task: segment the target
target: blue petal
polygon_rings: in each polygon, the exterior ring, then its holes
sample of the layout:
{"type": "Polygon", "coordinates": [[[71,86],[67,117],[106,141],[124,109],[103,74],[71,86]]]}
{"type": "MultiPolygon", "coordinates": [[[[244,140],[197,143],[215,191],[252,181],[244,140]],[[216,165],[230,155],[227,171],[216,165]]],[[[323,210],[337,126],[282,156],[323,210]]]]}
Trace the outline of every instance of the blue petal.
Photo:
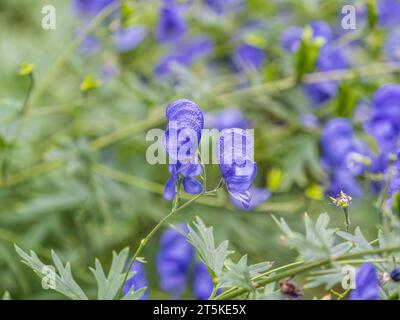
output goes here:
{"type": "Polygon", "coordinates": [[[187,193],[192,194],[198,194],[202,192],[203,187],[201,183],[199,181],[192,177],[186,177],[183,179],[183,183],[184,189],[187,193]]]}
{"type": "Polygon", "coordinates": [[[163,194],[164,200],[165,198],[168,202],[169,201],[173,200],[176,194],[176,190],[175,189],[177,181],[178,183],[178,178],[176,175],[172,175],[168,180],[165,186],[163,194]]]}

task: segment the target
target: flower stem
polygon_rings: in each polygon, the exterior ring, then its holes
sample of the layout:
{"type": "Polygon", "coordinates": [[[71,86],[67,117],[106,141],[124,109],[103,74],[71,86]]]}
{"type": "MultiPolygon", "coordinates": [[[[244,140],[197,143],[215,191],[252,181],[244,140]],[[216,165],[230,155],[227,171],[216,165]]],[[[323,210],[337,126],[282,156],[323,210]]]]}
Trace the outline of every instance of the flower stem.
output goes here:
{"type": "Polygon", "coordinates": [[[170,211],[168,215],[167,215],[154,226],[152,230],[148,233],[146,237],[142,239],[139,246],[133,256],[131,260],[126,273],[123,281],[118,291],[116,298],[119,299],[122,297],[122,291],[123,287],[126,282],[130,272],[130,270],[133,264],[136,260],[138,256],[151,238],[166,221],[170,218],[177,212],[183,209],[195,201],[202,196],[203,196],[204,192],[202,192],[189,200],[180,206],[181,207],[174,208],[170,211]]]}

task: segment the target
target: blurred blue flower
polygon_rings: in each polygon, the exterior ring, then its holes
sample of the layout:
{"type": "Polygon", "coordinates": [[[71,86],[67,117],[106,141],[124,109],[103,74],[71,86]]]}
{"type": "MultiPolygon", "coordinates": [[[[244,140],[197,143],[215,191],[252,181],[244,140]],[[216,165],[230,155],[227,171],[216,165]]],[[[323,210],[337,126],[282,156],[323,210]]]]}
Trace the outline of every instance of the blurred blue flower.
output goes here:
{"type": "Polygon", "coordinates": [[[367,145],[355,137],[351,124],[345,118],[337,118],[328,121],[323,130],[321,137],[322,152],[323,152],[322,162],[324,169],[331,173],[331,184],[328,190],[328,194],[335,196],[341,191],[354,197],[361,196],[362,191],[355,178],[367,169],[367,165],[372,157],[371,153],[367,145]]]}
{"type": "Polygon", "coordinates": [[[400,24],[400,1],[398,0],[378,0],[377,3],[377,9],[379,21],[379,24],[384,27],[391,27],[397,24],[400,24]]]}
{"type": "Polygon", "coordinates": [[[306,128],[311,129],[315,129],[319,128],[319,118],[313,114],[311,113],[304,113],[300,115],[300,123],[306,128]]]}
{"type": "Polygon", "coordinates": [[[100,52],[101,48],[101,44],[99,40],[94,36],[88,35],[83,38],[80,44],[80,49],[82,53],[89,56],[94,55],[100,52]]]}
{"type": "Polygon", "coordinates": [[[118,30],[114,35],[114,39],[116,47],[119,52],[126,52],[131,50],[135,48],[142,43],[146,36],[147,32],[145,26],[132,26],[134,27],[125,28],[118,30]]]}
{"type": "Polygon", "coordinates": [[[393,84],[387,84],[378,89],[373,98],[371,119],[365,124],[365,130],[375,138],[381,152],[386,153],[395,153],[400,146],[400,86],[393,84]]]}
{"type": "MultiPolygon", "coordinates": [[[[303,34],[304,28],[296,26],[290,26],[282,32],[280,41],[283,49],[290,53],[296,52],[300,45],[302,36],[303,34]]],[[[313,39],[319,37],[324,39],[327,44],[332,38],[332,32],[330,27],[325,21],[319,20],[315,20],[310,22],[310,26],[313,34],[313,39]]]]}
{"type": "MultiPolygon", "coordinates": [[[[320,49],[320,53],[316,65],[317,69],[322,72],[326,71],[330,71],[349,68],[349,64],[347,59],[342,50],[338,47],[331,45],[325,45],[320,49]]],[[[303,86],[304,90],[307,95],[311,100],[314,106],[318,106],[337,95],[338,89],[338,83],[335,81],[330,81],[328,80],[321,82],[307,85],[303,86]]]]}
{"type": "Polygon", "coordinates": [[[400,150],[398,150],[397,154],[397,158],[394,164],[394,165],[393,169],[391,173],[392,175],[389,188],[389,193],[390,197],[391,197],[388,204],[391,209],[393,202],[393,198],[399,191],[400,193],[400,150]]]}
{"type": "Polygon", "coordinates": [[[213,286],[212,279],[208,270],[206,266],[203,262],[199,261],[196,265],[194,272],[193,281],[193,292],[195,297],[200,300],[207,300],[211,294],[213,289],[213,286]]]}
{"type": "Polygon", "coordinates": [[[256,47],[246,43],[242,43],[237,46],[235,50],[234,56],[234,60],[237,66],[241,69],[251,69],[260,70],[263,66],[264,62],[266,58],[266,54],[264,49],[256,47]]]}
{"type": "Polygon", "coordinates": [[[171,72],[172,66],[174,64],[189,66],[199,59],[207,55],[212,52],[214,45],[212,39],[206,36],[201,35],[192,39],[176,44],[177,48],[175,48],[173,52],[163,56],[157,65],[155,69],[155,73],[157,77],[161,78],[167,75],[171,72]]]}
{"type": "MultiPolygon", "coordinates": [[[[125,295],[129,292],[129,290],[133,287],[135,291],[145,287],[147,288],[149,286],[148,285],[144,269],[141,263],[137,260],[133,263],[133,264],[130,270],[132,272],[136,272],[136,274],[125,282],[123,289],[122,294],[125,295]]],[[[142,295],[141,300],[144,300],[148,298],[148,290],[146,290],[144,294],[142,295]]]]}
{"type": "Polygon", "coordinates": [[[99,12],[112,3],[116,1],[117,0],[73,0],[72,5],[73,11],[80,15],[84,15],[89,16],[98,14],[99,12]]]}
{"type": "MultiPolygon", "coordinates": [[[[160,279],[160,285],[161,289],[171,294],[174,299],[178,299],[185,289],[188,276],[194,255],[194,251],[191,245],[187,241],[185,237],[174,229],[167,229],[162,235],[160,239],[160,251],[157,255],[156,261],[158,274],[160,279]]],[[[187,227],[184,224],[177,226],[183,231],[187,233],[188,231],[187,227]]]]}
{"type": "Polygon", "coordinates": [[[391,62],[400,62],[400,28],[398,28],[390,31],[387,38],[384,49],[387,60],[391,62]]]}
{"type": "Polygon", "coordinates": [[[249,211],[254,209],[269,199],[271,195],[271,193],[268,189],[264,188],[260,188],[254,187],[252,186],[249,191],[250,195],[250,201],[247,208],[243,206],[241,201],[236,198],[232,197],[231,198],[232,201],[235,206],[236,207],[242,210],[246,210],[249,211]]]}
{"type": "Polygon", "coordinates": [[[217,153],[219,161],[220,170],[225,181],[226,187],[231,197],[237,200],[239,205],[244,209],[249,209],[251,198],[250,189],[257,172],[257,166],[253,159],[254,145],[252,138],[246,130],[235,128],[231,129],[226,129],[221,133],[217,148],[217,153]]]}
{"type": "Polygon", "coordinates": [[[154,35],[157,41],[162,42],[176,42],[183,38],[187,31],[187,27],[182,11],[179,6],[165,5],[161,7],[159,19],[158,23],[154,32],[154,35]]]}
{"type": "Polygon", "coordinates": [[[205,127],[211,129],[217,129],[219,130],[233,128],[239,128],[246,129],[251,127],[251,121],[245,118],[243,114],[239,109],[233,108],[228,108],[217,114],[205,113],[205,127]]]}
{"type": "Polygon", "coordinates": [[[215,12],[215,13],[220,14],[226,13],[227,11],[231,11],[240,9],[243,4],[243,0],[204,0],[205,4],[215,12]]]}
{"type": "Polygon", "coordinates": [[[293,53],[297,51],[300,45],[302,36],[304,29],[301,27],[295,26],[291,26],[287,28],[282,32],[280,42],[283,49],[290,53],[293,53]]]}
{"type": "Polygon", "coordinates": [[[363,263],[359,269],[356,275],[356,289],[352,290],[350,296],[350,300],[379,300],[380,296],[380,288],[378,279],[376,271],[372,263],[363,263]]]}

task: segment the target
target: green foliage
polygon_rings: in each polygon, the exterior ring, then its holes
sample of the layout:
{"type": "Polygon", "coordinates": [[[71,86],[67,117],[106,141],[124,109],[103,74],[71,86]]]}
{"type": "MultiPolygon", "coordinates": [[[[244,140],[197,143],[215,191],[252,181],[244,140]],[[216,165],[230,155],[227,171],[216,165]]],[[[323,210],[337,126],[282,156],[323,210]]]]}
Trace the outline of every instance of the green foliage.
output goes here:
{"type": "MultiPolygon", "coordinates": [[[[107,277],[104,273],[103,268],[99,260],[95,258],[95,268],[90,268],[96,280],[98,288],[97,300],[112,300],[116,298],[119,289],[122,285],[126,271],[125,268],[129,252],[129,248],[125,248],[119,253],[113,252],[113,256],[111,266],[107,277]]],[[[53,287],[49,287],[73,300],[87,300],[88,297],[74,279],[72,275],[70,263],[69,262],[64,266],[59,257],[54,251],[51,251],[52,260],[56,270],[54,277],[55,282],[53,287]]],[[[16,251],[22,259],[22,262],[32,269],[42,280],[51,281],[52,274],[49,272],[51,265],[46,265],[40,260],[35,252],[31,250],[29,255],[17,246],[15,246],[16,251]]],[[[126,300],[138,300],[143,294],[146,288],[142,288],[137,291],[132,287],[126,295],[121,299],[126,300]]],[[[135,273],[131,271],[129,278],[133,277],[135,273]]]]}

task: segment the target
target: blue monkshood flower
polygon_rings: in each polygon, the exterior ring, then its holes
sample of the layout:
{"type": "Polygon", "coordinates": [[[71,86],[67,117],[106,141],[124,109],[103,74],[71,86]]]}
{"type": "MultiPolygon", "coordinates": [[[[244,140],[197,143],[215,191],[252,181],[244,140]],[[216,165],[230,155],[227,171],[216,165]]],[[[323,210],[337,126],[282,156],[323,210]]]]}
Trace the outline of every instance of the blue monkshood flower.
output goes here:
{"type": "Polygon", "coordinates": [[[400,282],[400,268],[396,268],[392,270],[390,274],[392,280],[396,282],[400,282]]]}
{"type": "Polygon", "coordinates": [[[371,106],[369,101],[365,100],[360,100],[362,101],[358,102],[354,110],[353,115],[354,120],[359,123],[363,123],[367,122],[370,117],[371,111],[371,106]]]}
{"type": "Polygon", "coordinates": [[[396,28],[398,29],[393,29],[389,34],[386,41],[384,52],[385,50],[385,55],[388,61],[393,62],[399,62],[400,60],[400,28],[396,28]]]}
{"type": "Polygon", "coordinates": [[[179,179],[179,173],[182,177],[182,182],[185,192],[192,194],[198,194],[202,192],[203,186],[195,177],[200,175],[202,172],[202,166],[199,164],[190,164],[192,163],[184,164],[179,162],[176,164],[172,164],[169,166],[170,176],[166,183],[163,194],[164,199],[168,201],[173,200],[176,194],[176,187],[178,183],[179,179]]]}
{"type": "Polygon", "coordinates": [[[372,173],[377,176],[381,176],[383,178],[371,182],[372,189],[375,193],[379,193],[382,189],[384,186],[386,182],[387,170],[389,168],[390,160],[388,155],[386,154],[379,154],[381,155],[373,156],[372,158],[371,165],[371,169],[370,167],[371,173],[372,173]]]}
{"type": "Polygon", "coordinates": [[[187,26],[181,9],[177,6],[163,6],[160,11],[159,21],[154,32],[154,35],[157,41],[162,42],[177,42],[183,38],[187,31],[187,26]]]}
{"type": "Polygon", "coordinates": [[[143,26],[132,26],[134,27],[125,28],[118,30],[114,35],[114,39],[117,51],[122,52],[126,52],[132,50],[142,43],[145,38],[147,34],[146,28],[143,26]]]}
{"type": "Polygon", "coordinates": [[[116,1],[117,0],[73,0],[72,5],[73,11],[80,15],[90,16],[98,14],[99,12],[109,5],[116,1]]]}
{"type": "Polygon", "coordinates": [[[386,153],[395,153],[400,146],[400,85],[388,84],[378,89],[373,98],[372,107],[372,112],[370,120],[365,124],[365,130],[375,138],[381,152],[386,153]]]}
{"type": "MultiPolygon", "coordinates": [[[[284,30],[281,36],[280,42],[283,49],[290,53],[296,52],[300,45],[304,29],[301,27],[295,26],[291,26],[284,30]]],[[[332,32],[329,26],[325,21],[320,20],[316,20],[309,23],[313,34],[313,39],[316,39],[317,37],[325,39],[325,44],[332,40],[332,32]]]]}
{"type": "Polygon", "coordinates": [[[199,261],[196,266],[194,271],[193,284],[193,292],[195,297],[200,300],[205,300],[209,298],[212,292],[213,288],[213,284],[212,279],[208,270],[206,266],[203,262],[199,261]]]}
{"type": "MultiPolygon", "coordinates": [[[[126,295],[132,287],[133,287],[135,291],[145,287],[147,288],[149,286],[148,285],[145,273],[143,266],[140,262],[136,260],[133,264],[130,270],[132,272],[136,272],[136,273],[132,278],[128,279],[124,285],[122,293],[124,295],[126,295]]],[[[148,297],[148,292],[146,288],[146,292],[142,295],[141,300],[147,299],[148,297]]]]}
{"type": "Polygon", "coordinates": [[[249,211],[254,209],[269,199],[271,195],[271,192],[267,189],[263,188],[251,187],[249,191],[250,193],[250,201],[248,207],[246,208],[243,206],[241,201],[236,198],[232,197],[231,198],[232,202],[238,209],[249,211]]]}
{"type": "Polygon", "coordinates": [[[164,137],[164,146],[170,158],[182,162],[188,160],[193,160],[201,138],[201,133],[204,126],[204,119],[203,112],[196,103],[187,99],[180,99],[173,102],[168,105],[166,111],[167,125],[164,137]]]}
{"type": "Polygon", "coordinates": [[[363,263],[359,269],[356,275],[356,289],[352,290],[350,296],[350,300],[379,300],[380,296],[380,288],[377,273],[372,263],[363,263]]]}
{"type": "Polygon", "coordinates": [[[393,198],[399,191],[400,193],[400,149],[397,153],[397,159],[394,164],[394,167],[391,173],[392,175],[390,184],[389,189],[390,198],[389,202],[389,206],[392,207],[393,202],[393,198]]]}
{"type": "MultiPolygon", "coordinates": [[[[157,256],[156,261],[158,274],[160,279],[160,285],[161,289],[171,294],[174,299],[178,299],[184,291],[190,269],[194,256],[194,251],[192,246],[187,241],[185,237],[174,229],[167,229],[162,235],[160,239],[160,251],[157,256]]],[[[183,231],[187,233],[189,229],[184,225],[177,226],[183,231]]]]}
{"type": "Polygon", "coordinates": [[[326,191],[326,195],[334,197],[337,196],[342,191],[347,194],[351,195],[352,197],[359,198],[363,195],[363,191],[361,186],[355,177],[351,176],[347,171],[343,170],[335,170],[331,175],[330,180],[330,184],[326,191]]]}
{"type": "Polygon", "coordinates": [[[251,121],[245,118],[243,114],[239,109],[234,108],[230,108],[216,114],[206,113],[205,116],[205,127],[211,129],[224,130],[222,129],[236,128],[247,129],[251,127],[251,121]]]}
{"type": "Polygon", "coordinates": [[[397,24],[400,24],[400,1],[398,0],[378,0],[377,3],[377,9],[379,21],[379,24],[384,27],[391,27],[397,24]]]}
{"type": "Polygon", "coordinates": [[[201,35],[186,41],[178,43],[175,48],[173,53],[170,53],[162,57],[155,69],[155,73],[158,78],[161,78],[171,73],[173,65],[175,64],[183,66],[189,66],[199,59],[206,56],[212,52],[214,45],[212,39],[203,35],[201,35]]]}
{"type": "MultiPolygon", "coordinates": [[[[325,45],[320,49],[320,53],[317,61],[316,66],[319,71],[330,71],[349,68],[349,64],[347,59],[343,52],[340,48],[333,45],[325,45]]],[[[325,81],[322,82],[306,85],[303,87],[305,92],[312,102],[314,106],[318,106],[337,95],[338,89],[338,83],[335,81],[325,81]]]]}
{"type": "Polygon", "coordinates": [[[241,69],[249,69],[260,70],[263,66],[266,56],[265,50],[261,48],[245,43],[241,43],[236,47],[234,55],[234,60],[236,65],[241,69]]]}
{"type": "Polygon", "coordinates": [[[253,139],[247,131],[239,128],[223,129],[218,142],[217,151],[217,155],[222,176],[224,178],[227,190],[232,198],[236,199],[243,209],[249,209],[251,198],[250,189],[257,172],[257,166],[253,159],[254,149],[253,139]]]}

